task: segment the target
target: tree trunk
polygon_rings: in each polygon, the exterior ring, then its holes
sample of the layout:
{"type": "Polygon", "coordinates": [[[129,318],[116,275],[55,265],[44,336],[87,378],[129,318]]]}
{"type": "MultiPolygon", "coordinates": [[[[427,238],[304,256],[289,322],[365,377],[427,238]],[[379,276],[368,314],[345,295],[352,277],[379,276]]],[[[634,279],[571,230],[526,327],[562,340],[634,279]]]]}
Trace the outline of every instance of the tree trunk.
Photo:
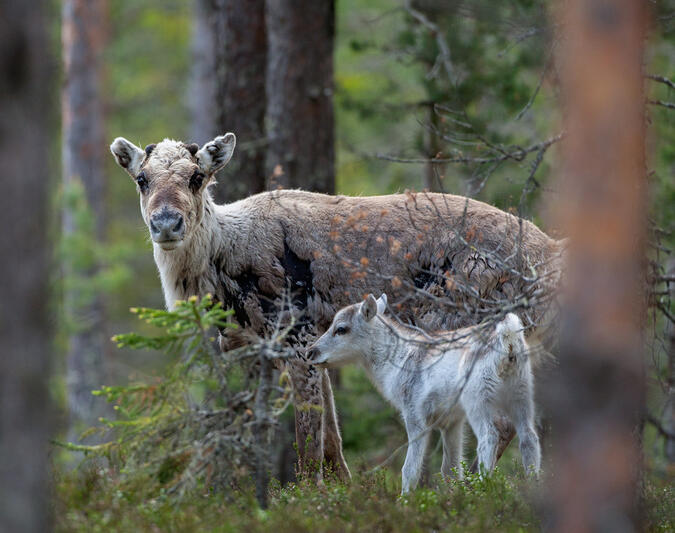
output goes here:
{"type": "Polygon", "coordinates": [[[188,93],[188,104],[191,114],[191,126],[189,142],[196,142],[201,146],[219,134],[216,124],[218,105],[216,98],[216,39],[214,17],[215,9],[213,0],[196,0],[194,4],[191,51],[191,74],[188,93]]]}
{"type": "MultiPolygon", "coordinates": [[[[425,156],[430,160],[437,157],[441,151],[441,148],[438,135],[439,127],[439,118],[433,104],[428,105],[428,123],[424,141],[425,147],[425,156]]],[[[425,166],[424,188],[429,191],[434,192],[447,192],[443,188],[444,166],[439,163],[433,163],[428,161],[425,166]]]]}
{"type": "Polygon", "coordinates": [[[48,440],[50,415],[47,386],[51,339],[47,307],[49,300],[49,249],[47,235],[47,203],[50,172],[47,167],[50,124],[51,65],[49,60],[44,1],[26,2],[22,0],[1,0],[0,5],[0,162],[4,176],[3,193],[0,197],[0,245],[4,255],[0,263],[0,289],[3,300],[0,310],[0,338],[2,342],[0,361],[0,531],[42,532],[51,530],[48,506],[49,482],[48,440]]]}
{"type": "MultiPolygon", "coordinates": [[[[333,92],[333,51],[335,27],[335,6],[333,0],[294,1],[290,0],[268,0],[266,4],[266,20],[268,39],[267,79],[266,83],[267,105],[267,174],[270,178],[268,188],[298,188],[331,194],[335,192],[335,166],[333,92]]],[[[299,455],[300,472],[310,477],[321,476],[324,461],[340,479],[348,479],[350,474],[342,453],[342,446],[328,372],[315,370],[310,373],[291,365],[290,370],[296,394],[296,442],[299,455]]]]}
{"type": "Polygon", "coordinates": [[[638,492],[642,458],[636,432],[642,413],[644,389],[642,335],[645,306],[644,257],[646,234],[646,182],[644,140],[644,98],[641,73],[646,5],[636,0],[599,3],[586,0],[559,1],[558,27],[561,32],[559,65],[565,109],[565,132],[560,197],[557,201],[558,217],[570,241],[565,272],[560,363],[553,386],[548,387],[554,431],[554,473],[551,477],[551,526],[554,531],[639,531],[638,492]]]}
{"type": "MultiPolygon", "coordinates": [[[[64,210],[63,225],[64,237],[75,234],[87,235],[85,247],[91,246],[91,239],[99,242],[104,239],[104,169],[105,146],[102,94],[102,55],[104,43],[106,12],[105,0],[65,0],[62,9],[62,30],[64,69],[64,83],[62,95],[63,177],[65,190],[82,183],[89,210],[94,214],[94,228],[79,227],[76,215],[68,207],[64,210]]],[[[103,384],[105,375],[104,348],[107,337],[103,319],[103,303],[100,296],[86,297],[76,288],[65,293],[67,316],[73,321],[67,356],[67,382],[71,437],[76,436],[73,432],[93,425],[104,411],[105,404],[90,393],[103,384]]],[[[66,276],[76,280],[90,278],[96,274],[97,258],[91,249],[68,250],[66,276]]]]}
{"type": "MultiPolygon", "coordinates": [[[[671,463],[675,463],[675,324],[672,322],[668,322],[667,330],[668,332],[668,364],[666,405],[664,411],[663,424],[665,429],[669,432],[670,436],[666,438],[665,449],[665,454],[667,458],[671,463]]],[[[667,264],[666,273],[671,275],[675,274],[675,258],[671,258],[667,264]]],[[[675,283],[669,283],[668,285],[670,292],[670,301],[675,300],[675,283]]]]}
{"type": "Polygon", "coordinates": [[[256,492],[256,497],[261,508],[266,509],[268,505],[267,495],[269,480],[269,472],[271,467],[270,448],[270,435],[271,419],[269,402],[271,393],[274,365],[268,349],[263,347],[259,356],[260,364],[260,377],[255,399],[256,439],[255,461],[256,465],[256,478],[255,482],[256,492]]]}
{"type": "Polygon", "coordinates": [[[267,166],[271,189],[280,186],[329,193],[334,193],[335,185],[334,165],[333,54],[335,23],[334,0],[297,1],[293,0],[268,0],[267,5],[267,22],[269,45],[269,54],[267,70],[268,142],[267,166]]]}
{"type": "Polygon", "coordinates": [[[213,58],[201,58],[211,65],[214,85],[214,100],[195,102],[213,116],[216,133],[234,132],[237,137],[237,154],[220,174],[215,192],[216,202],[230,202],[263,191],[265,187],[265,75],[267,52],[267,45],[264,10],[265,6],[264,0],[210,0],[199,0],[206,8],[210,31],[209,41],[213,43],[205,53],[213,53],[213,58]]]}

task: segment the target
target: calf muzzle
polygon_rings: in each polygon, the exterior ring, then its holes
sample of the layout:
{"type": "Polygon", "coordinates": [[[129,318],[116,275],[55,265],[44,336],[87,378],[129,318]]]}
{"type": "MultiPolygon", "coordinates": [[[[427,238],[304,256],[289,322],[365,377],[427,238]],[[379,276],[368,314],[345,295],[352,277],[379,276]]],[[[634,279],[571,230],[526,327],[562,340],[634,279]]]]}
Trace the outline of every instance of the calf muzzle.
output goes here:
{"type": "Polygon", "coordinates": [[[320,355],[320,351],[316,346],[312,345],[306,351],[305,356],[306,360],[310,362],[314,360],[320,355]]]}

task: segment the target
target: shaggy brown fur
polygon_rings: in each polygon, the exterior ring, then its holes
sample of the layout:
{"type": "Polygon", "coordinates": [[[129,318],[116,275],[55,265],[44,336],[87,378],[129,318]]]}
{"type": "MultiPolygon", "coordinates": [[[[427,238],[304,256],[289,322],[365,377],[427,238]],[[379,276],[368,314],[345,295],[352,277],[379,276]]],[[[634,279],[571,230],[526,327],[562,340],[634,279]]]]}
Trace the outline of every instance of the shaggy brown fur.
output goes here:
{"type": "MultiPolygon", "coordinates": [[[[286,288],[293,290],[293,306],[306,312],[315,335],[329,326],[336,311],[370,293],[388,293],[390,304],[404,319],[433,328],[453,329],[473,324],[494,311],[494,305],[517,298],[545,285],[538,277],[555,269],[561,246],[531,223],[481,202],[459,196],[425,193],[367,197],[330,196],[297,190],[284,190],[262,193],[228,205],[215,206],[207,189],[215,171],[227,162],[234,147],[234,136],[217,138],[193,155],[183,143],[167,140],[156,145],[149,155],[122,138],[116,140],[110,148],[118,161],[134,178],[142,171],[150,186],[141,196],[141,208],[146,225],[154,211],[167,207],[184,215],[186,235],[176,249],[164,249],[155,242],[154,251],[168,307],[177,299],[209,293],[234,310],[237,321],[263,334],[286,288]],[[208,178],[199,190],[190,190],[190,177],[197,171],[203,171],[208,178]],[[438,296],[451,297],[456,307],[439,312],[438,296]]],[[[343,457],[330,386],[326,373],[310,366],[292,365],[291,374],[297,397],[296,430],[301,461],[304,465],[328,459],[343,478],[349,475],[343,457]],[[308,406],[324,406],[323,412],[308,406]]],[[[538,303],[522,316],[524,324],[534,324],[548,311],[538,303]]]]}

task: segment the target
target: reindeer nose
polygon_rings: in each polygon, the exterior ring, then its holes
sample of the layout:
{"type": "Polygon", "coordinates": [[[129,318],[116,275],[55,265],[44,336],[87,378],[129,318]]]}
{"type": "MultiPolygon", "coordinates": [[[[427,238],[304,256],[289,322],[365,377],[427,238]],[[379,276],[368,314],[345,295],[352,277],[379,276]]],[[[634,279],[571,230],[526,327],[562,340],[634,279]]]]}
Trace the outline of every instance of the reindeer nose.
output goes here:
{"type": "Polygon", "coordinates": [[[182,240],[184,233],[184,227],[183,216],[177,212],[164,207],[161,211],[152,215],[150,219],[150,228],[152,239],[156,242],[160,243],[164,242],[182,240]]]}
{"type": "Polygon", "coordinates": [[[315,359],[320,353],[319,349],[314,346],[311,346],[307,349],[306,354],[306,358],[311,361],[315,359]]]}

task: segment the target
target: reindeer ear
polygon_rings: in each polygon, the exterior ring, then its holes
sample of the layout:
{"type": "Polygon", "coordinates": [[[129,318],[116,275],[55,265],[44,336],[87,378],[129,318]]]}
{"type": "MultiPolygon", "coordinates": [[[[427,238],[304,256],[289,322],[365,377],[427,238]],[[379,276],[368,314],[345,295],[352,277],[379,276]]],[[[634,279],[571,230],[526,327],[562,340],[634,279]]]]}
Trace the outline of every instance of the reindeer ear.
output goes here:
{"type": "Polygon", "coordinates": [[[367,298],[361,305],[360,311],[365,320],[369,321],[373,319],[377,313],[378,309],[378,305],[377,302],[372,294],[368,294],[367,298]]]}
{"type": "Polygon", "coordinates": [[[209,175],[214,173],[226,165],[232,156],[236,145],[236,136],[232,133],[226,133],[225,135],[216,137],[211,141],[207,143],[197,152],[196,157],[199,165],[202,171],[209,175]]]}
{"type": "Polygon", "coordinates": [[[382,313],[386,310],[387,304],[387,295],[383,292],[380,297],[377,300],[377,313],[382,313]]]}
{"type": "Polygon", "coordinates": [[[110,149],[118,164],[123,168],[124,168],[134,179],[139,172],[142,164],[146,156],[146,152],[123,137],[117,137],[110,146],[110,149]]]}

